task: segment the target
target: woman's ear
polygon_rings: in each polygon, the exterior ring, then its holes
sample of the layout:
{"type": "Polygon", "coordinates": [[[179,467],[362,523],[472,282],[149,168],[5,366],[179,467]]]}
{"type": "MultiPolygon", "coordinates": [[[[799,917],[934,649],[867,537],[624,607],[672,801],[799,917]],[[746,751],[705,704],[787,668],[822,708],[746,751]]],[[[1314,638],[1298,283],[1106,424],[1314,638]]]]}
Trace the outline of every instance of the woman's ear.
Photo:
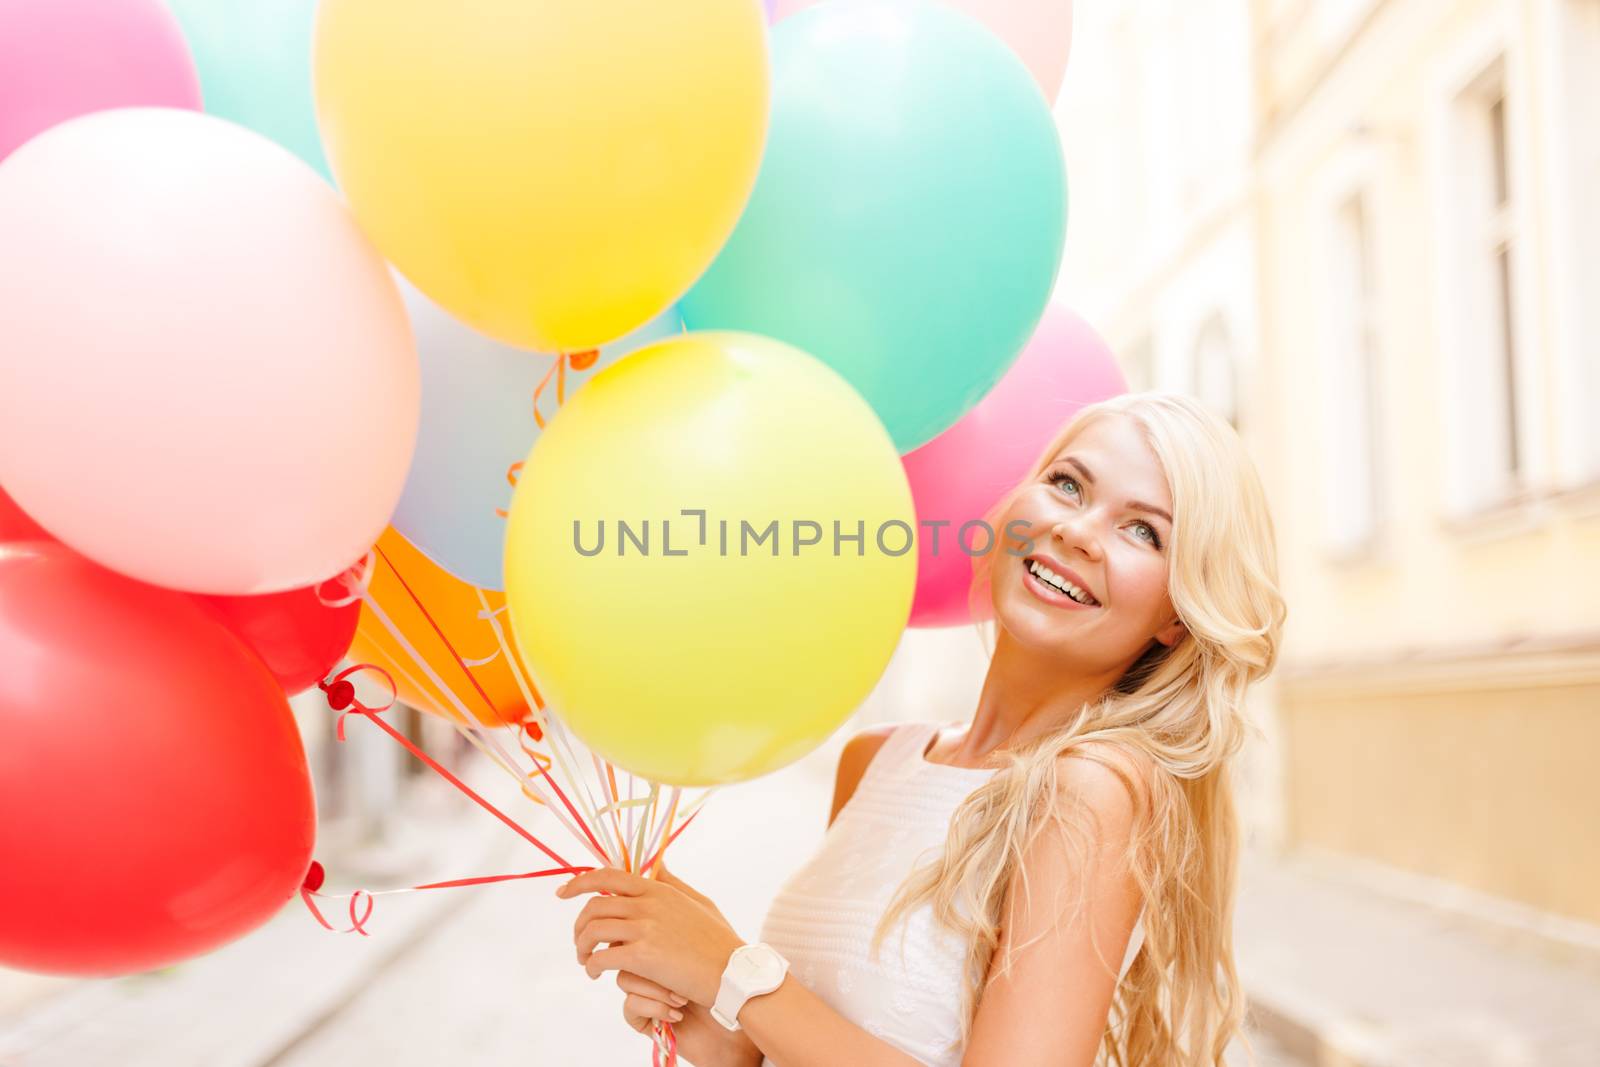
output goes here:
{"type": "Polygon", "coordinates": [[[1185,626],[1179,619],[1174,619],[1169,625],[1157,633],[1156,640],[1169,648],[1175,645],[1182,637],[1186,630],[1185,626]]]}

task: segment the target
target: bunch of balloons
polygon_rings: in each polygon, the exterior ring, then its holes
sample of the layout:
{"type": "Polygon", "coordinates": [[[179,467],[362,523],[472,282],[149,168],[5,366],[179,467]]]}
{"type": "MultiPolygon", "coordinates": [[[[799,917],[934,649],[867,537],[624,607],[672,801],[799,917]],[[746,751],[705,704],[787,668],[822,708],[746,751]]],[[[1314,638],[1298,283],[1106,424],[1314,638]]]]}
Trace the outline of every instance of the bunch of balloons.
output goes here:
{"type": "Polygon", "coordinates": [[[314,835],[309,779],[284,695],[321,683],[345,656],[390,680],[399,699],[452,721],[604,861],[637,867],[683,828],[675,788],[737,782],[796,760],[839,726],[877,681],[905,626],[967,623],[970,556],[931,550],[924,528],[979,518],[1074,409],[1125,388],[1105,347],[1070,311],[1049,307],[1066,231],[1066,179],[1051,107],[1067,57],[1072,12],[1065,0],[673,0],[274,0],[0,0],[0,291],[11,295],[0,329],[0,731],[0,807],[34,813],[0,828],[0,963],[76,973],[137,971],[208,950],[259,924],[303,884],[314,835]],[[596,754],[601,806],[573,794],[573,740],[596,754]]]}

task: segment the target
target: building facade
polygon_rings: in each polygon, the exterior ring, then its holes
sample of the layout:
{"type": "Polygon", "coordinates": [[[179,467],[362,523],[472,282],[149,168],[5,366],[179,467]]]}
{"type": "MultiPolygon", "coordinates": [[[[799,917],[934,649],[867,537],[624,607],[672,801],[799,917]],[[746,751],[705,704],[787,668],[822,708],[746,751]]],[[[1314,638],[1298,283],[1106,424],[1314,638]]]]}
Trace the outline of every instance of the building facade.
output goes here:
{"type": "Polygon", "coordinates": [[[1142,0],[1137,4],[1082,6],[1074,59],[1058,108],[1075,200],[1059,297],[1084,311],[1120,352],[1134,385],[1192,391],[1237,423],[1269,483],[1291,613],[1280,670],[1259,698],[1265,736],[1250,760],[1250,818],[1258,839],[1508,914],[1600,922],[1600,778],[1590,767],[1600,743],[1600,0],[1142,0]]]}

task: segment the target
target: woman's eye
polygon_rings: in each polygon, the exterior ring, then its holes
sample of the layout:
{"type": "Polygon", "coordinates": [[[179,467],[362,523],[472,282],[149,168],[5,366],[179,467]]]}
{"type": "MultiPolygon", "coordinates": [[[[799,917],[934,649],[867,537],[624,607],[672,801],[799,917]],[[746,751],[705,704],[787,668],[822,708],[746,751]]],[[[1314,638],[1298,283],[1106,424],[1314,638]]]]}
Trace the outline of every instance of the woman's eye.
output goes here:
{"type": "Polygon", "coordinates": [[[1072,476],[1065,474],[1057,474],[1052,479],[1052,483],[1059,486],[1064,482],[1071,483],[1076,486],[1076,481],[1072,476]]]}
{"type": "Polygon", "coordinates": [[[1156,528],[1150,524],[1145,522],[1141,522],[1137,524],[1148,531],[1150,535],[1147,542],[1160,551],[1163,546],[1162,538],[1156,528]]]}

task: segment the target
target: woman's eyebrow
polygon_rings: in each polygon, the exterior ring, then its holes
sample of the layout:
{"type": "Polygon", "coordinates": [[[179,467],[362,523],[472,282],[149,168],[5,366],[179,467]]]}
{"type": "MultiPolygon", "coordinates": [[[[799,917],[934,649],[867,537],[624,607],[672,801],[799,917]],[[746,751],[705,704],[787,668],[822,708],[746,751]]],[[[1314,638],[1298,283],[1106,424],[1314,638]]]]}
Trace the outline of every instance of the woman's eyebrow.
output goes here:
{"type": "Polygon", "coordinates": [[[1174,518],[1167,514],[1165,509],[1161,509],[1153,504],[1147,504],[1141,501],[1128,501],[1128,509],[1138,512],[1147,512],[1151,515],[1160,515],[1170,526],[1174,518]]]}
{"type": "MultiPolygon", "coordinates": [[[[1134,510],[1138,510],[1161,517],[1169,524],[1174,524],[1171,515],[1165,510],[1154,505],[1138,501],[1128,501],[1127,507],[1134,510]]],[[[1072,456],[1059,457],[1058,462],[1064,462],[1076,468],[1083,477],[1091,486],[1095,484],[1095,479],[1092,473],[1084,463],[1076,457],[1072,456]]]]}

